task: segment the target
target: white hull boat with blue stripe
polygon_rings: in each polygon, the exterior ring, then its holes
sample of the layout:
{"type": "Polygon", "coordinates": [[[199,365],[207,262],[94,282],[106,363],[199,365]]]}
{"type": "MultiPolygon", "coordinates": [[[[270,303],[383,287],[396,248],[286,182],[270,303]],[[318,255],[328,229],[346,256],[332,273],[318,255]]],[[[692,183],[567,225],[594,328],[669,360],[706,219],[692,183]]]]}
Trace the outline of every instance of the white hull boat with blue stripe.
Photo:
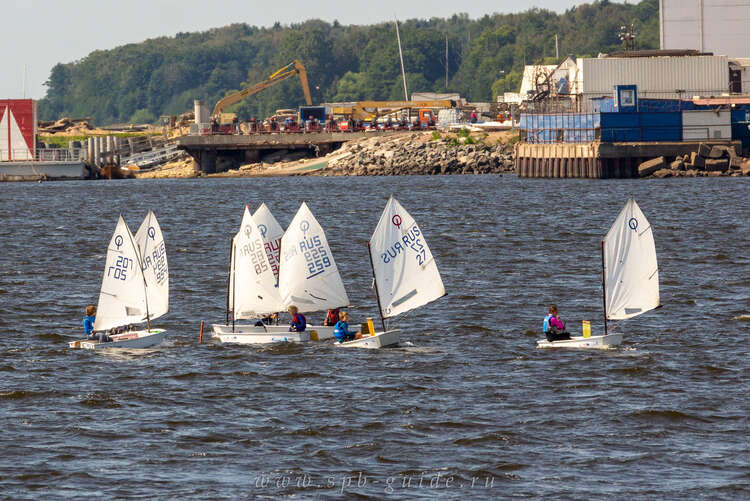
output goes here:
{"type": "Polygon", "coordinates": [[[146,323],[147,329],[132,330],[108,336],[111,341],[85,339],[69,342],[69,348],[97,350],[115,348],[139,349],[152,347],[162,343],[166,335],[165,329],[151,328],[151,321],[168,313],[169,275],[166,251],[162,232],[153,211],[149,211],[134,237],[121,215],[109,245],[94,325],[94,333],[105,332],[127,325],[146,323]]]}
{"type": "Polygon", "coordinates": [[[602,282],[605,332],[603,336],[574,337],[568,340],[558,340],[550,342],[546,339],[537,340],[537,348],[610,348],[622,343],[623,333],[608,333],[608,322],[614,320],[626,320],[660,307],[658,264],[652,228],[632,196],[621,211],[601,243],[602,263],[602,282]]]}
{"type": "Polygon", "coordinates": [[[396,329],[388,329],[385,320],[418,308],[444,296],[446,292],[435,260],[417,223],[395,198],[390,197],[368,244],[369,257],[373,273],[374,286],[383,328],[382,332],[374,332],[373,328],[360,339],[339,343],[341,347],[378,348],[396,346],[400,343],[400,331],[396,329]]]}

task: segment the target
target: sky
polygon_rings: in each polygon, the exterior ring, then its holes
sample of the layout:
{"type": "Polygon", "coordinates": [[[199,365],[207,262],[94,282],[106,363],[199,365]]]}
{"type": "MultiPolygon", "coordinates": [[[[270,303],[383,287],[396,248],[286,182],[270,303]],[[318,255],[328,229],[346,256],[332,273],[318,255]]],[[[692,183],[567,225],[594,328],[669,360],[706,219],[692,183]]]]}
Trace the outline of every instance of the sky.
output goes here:
{"type": "Polygon", "coordinates": [[[371,24],[394,19],[448,17],[461,12],[467,13],[472,19],[497,12],[519,12],[536,6],[560,12],[584,2],[575,0],[467,0],[460,2],[445,0],[348,0],[287,0],[281,1],[223,0],[130,0],[123,2],[108,0],[1,0],[0,52],[3,62],[0,77],[0,99],[29,97],[40,100],[46,93],[45,83],[54,64],[76,61],[96,50],[103,50],[160,36],[172,36],[179,32],[202,31],[241,22],[257,26],[270,26],[277,22],[288,24],[315,18],[331,22],[336,19],[343,24],[371,24]]]}

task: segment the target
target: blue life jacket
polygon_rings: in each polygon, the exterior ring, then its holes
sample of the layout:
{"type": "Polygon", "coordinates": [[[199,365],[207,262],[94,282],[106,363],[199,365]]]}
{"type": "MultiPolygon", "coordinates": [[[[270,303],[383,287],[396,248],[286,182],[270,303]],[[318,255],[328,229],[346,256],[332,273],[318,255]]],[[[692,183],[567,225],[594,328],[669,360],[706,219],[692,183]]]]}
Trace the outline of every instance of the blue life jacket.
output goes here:
{"type": "Polygon", "coordinates": [[[543,324],[543,333],[547,333],[549,331],[550,327],[549,323],[550,319],[554,316],[552,314],[548,314],[545,318],[543,324]]]}
{"type": "Polygon", "coordinates": [[[355,333],[348,330],[348,323],[340,320],[335,324],[334,331],[334,336],[339,342],[343,342],[347,338],[354,338],[355,333]]]}
{"type": "Polygon", "coordinates": [[[294,315],[291,322],[290,329],[291,332],[304,332],[306,328],[306,318],[301,313],[297,313],[299,314],[294,315]]]}

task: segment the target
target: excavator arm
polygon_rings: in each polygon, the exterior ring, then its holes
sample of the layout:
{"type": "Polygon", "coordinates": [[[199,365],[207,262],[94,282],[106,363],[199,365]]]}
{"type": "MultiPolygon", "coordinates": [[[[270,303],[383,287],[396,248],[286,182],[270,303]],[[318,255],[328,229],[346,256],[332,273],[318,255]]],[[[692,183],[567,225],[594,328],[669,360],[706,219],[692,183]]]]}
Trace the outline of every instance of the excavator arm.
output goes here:
{"type": "Polygon", "coordinates": [[[213,116],[218,117],[227,107],[240,101],[280,82],[298,74],[305,96],[306,102],[308,106],[312,106],[312,101],[305,68],[301,62],[295,60],[277,71],[261,82],[258,83],[227,96],[217,102],[213,111],[213,116]]]}

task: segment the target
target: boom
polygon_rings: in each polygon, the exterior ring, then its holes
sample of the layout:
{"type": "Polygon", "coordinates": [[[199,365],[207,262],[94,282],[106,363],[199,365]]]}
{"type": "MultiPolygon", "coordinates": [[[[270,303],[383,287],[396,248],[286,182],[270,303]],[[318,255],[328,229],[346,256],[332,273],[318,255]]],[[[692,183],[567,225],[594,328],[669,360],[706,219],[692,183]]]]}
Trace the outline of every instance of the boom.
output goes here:
{"type": "Polygon", "coordinates": [[[294,61],[275,72],[264,80],[251,86],[229,95],[218,101],[215,106],[213,112],[213,116],[218,116],[223,112],[225,108],[278,83],[295,75],[299,75],[302,88],[305,95],[306,102],[308,106],[312,105],[312,101],[305,68],[301,62],[294,60],[294,61]]]}

